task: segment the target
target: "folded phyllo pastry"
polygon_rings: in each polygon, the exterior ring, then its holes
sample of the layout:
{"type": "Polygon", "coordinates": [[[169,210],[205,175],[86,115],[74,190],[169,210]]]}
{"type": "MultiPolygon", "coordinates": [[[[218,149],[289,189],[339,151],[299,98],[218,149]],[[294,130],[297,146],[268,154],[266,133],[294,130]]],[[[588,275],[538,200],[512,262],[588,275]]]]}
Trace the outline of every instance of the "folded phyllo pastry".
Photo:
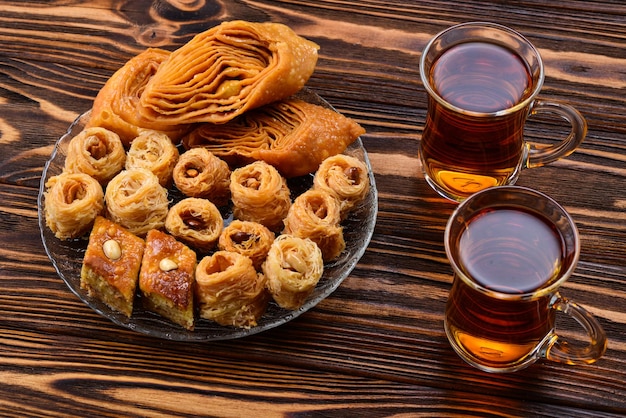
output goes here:
{"type": "Polygon", "coordinates": [[[301,89],[314,71],[317,60],[318,45],[297,35],[292,29],[280,23],[257,23],[242,21],[228,21],[199,34],[175,51],[164,61],[150,80],[140,98],[140,113],[143,118],[163,124],[176,125],[202,122],[223,123],[253,108],[288,97],[301,89]]]}
{"type": "Polygon", "coordinates": [[[197,249],[203,252],[208,252],[215,248],[223,228],[223,219],[219,210],[213,203],[206,199],[198,198],[185,198],[171,207],[166,217],[165,226],[168,232],[180,240],[197,249]]]}
{"type": "Polygon", "coordinates": [[[89,231],[98,215],[104,210],[104,193],[101,185],[95,178],[83,173],[64,173],[51,177],[45,184],[46,189],[44,193],[44,209],[46,224],[58,239],[70,239],[79,237],[89,231]]]}
{"type": "Polygon", "coordinates": [[[169,187],[172,183],[173,171],[179,157],[179,152],[170,139],[166,134],[160,132],[147,130],[143,132],[133,140],[128,151],[125,166],[127,170],[131,169],[142,168],[149,170],[158,177],[160,184],[164,187],[169,187]]]}
{"type": "Polygon", "coordinates": [[[313,188],[327,191],[332,195],[339,200],[341,209],[341,216],[344,220],[349,213],[359,202],[363,201],[369,190],[370,185],[368,171],[366,164],[357,158],[341,154],[329,157],[324,160],[315,174],[313,188]]]}
{"type": "Polygon", "coordinates": [[[274,166],[286,177],[300,176],[316,171],[321,162],[328,157],[342,152],[366,131],[354,121],[330,109],[297,99],[289,99],[270,104],[249,112],[230,122],[222,125],[201,124],[182,139],[185,148],[204,147],[233,166],[239,166],[257,160],[262,160],[274,166]]]}
{"type": "Polygon", "coordinates": [[[171,236],[158,230],[150,230],[146,237],[146,244],[139,277],[139,286],[142,296],[144,307],[166,318],[188,330],[194,330],[194,300],[196,257],[195,252],[171,236]]]}
{"type": "Polygon", "coordinates": [[[149,230],[163,228],[169,205],[167,190],[160,185],[158,177],[146,169],[133,169],[122,171],[110,181],[106,188],[105,195],[105,200],[108,218],[130,230],[134,234],[144,236],[149,230]]]}
{"type": "Polygon", "coordinates": [[[293,310],[300,308],[309,296],[313,292],[323,273],[323,263],[321,251],[313,241],[284,234],[276,238],[271,247],[266,260],[263,265],[263,271],[265,275],[269,292],[277,304],[283,308],[293,310]]]}
{"type": "Polygon", "coordinates": [[[330,261],[338,257],[345,248],[345,241],[343,235],[343,229],[340,223],[340,206],[338,201],[326,191],[310,189],[298,196],[294,201],[284,221],[285,226],[284,233],[293,235],[302,238],[308,238],[315,242],[322,252],[324,261],[330,261]]]}
{"type": "Polygon", "coordinates": [[[204,148],[196,148],[183,152],[174,168],[173,177],[174,183],[179,190],[188,197],[205,198],[220,206],[227,204],[230,197],[230,178],[231,172],[228,164],[204,148]]]}
{"type": "Polygon", "coordinates": [[[275,236],[275,234],[262,224],[255,222],[233,220],[222,232],[219,238],[218,245],[219,249],[239,253],[248,257],[252,260],[255,269],[260,270],[275,236]]]}
{"type": "Polygon", "coordinates": [[[236,219],[261,223],[271,230],[280,230],[283,226],[283,220],[287,213],[291,204],[289,188],[286,181],[274,167],[262,161],[258,161],[234,170],[231,174],[230,188],[233,207],[233,214],[236,219]]]}
{"type": "Polygon", "coordinates": [[[177,140],[190,129],[187,125],[174,126],[167,124],[162,124],[157,120],[147,120],[141,117],[137,110],[138,101],[147,83],[156,72],[161,63],[169,56],[170,52],[154,48],[150,48],[132,58],[122,67],[112,75],[99,92],[94,101],[87,127],[103,127],[115,132],[119,135],[123,143],[127,146],[145,129],[161,131],[168,135],[173,140],[177,140]]]}
{"type": "Polygon", "coordinates": [[[128,317],[132,315],[136,287],[144,250],[144,241],[124,228],[102,217],[98,217],[91,232],[82,265],[80,285],[82,289],[86,289],[89,296],[100,300],[112,309],[121,313],[128,317]]]}
{"type": "Polygon", "coordinates": [[[196,296],[201,317],[216,322],[221,325],[243,328],[250,328],[256,326],[258,320],[265,312],[269,298],[265,285],[264,276],[256,271],[250,259],[243,255],[234,252],[218,251],[212,255],[204,257],[197,266],[196,273],[196,296]]]}
{"type": "Polygon", "coordinates": [[[122,143],[118,135],[112,131],[102,128],[95,127],[93,128],[86,128],[71,139],[68,146],[64,166],[64,171],[71,173],[83,173],[89,175],[97,180],[104,185],[124,168],[126,157],[126,152],[122,143]]]}

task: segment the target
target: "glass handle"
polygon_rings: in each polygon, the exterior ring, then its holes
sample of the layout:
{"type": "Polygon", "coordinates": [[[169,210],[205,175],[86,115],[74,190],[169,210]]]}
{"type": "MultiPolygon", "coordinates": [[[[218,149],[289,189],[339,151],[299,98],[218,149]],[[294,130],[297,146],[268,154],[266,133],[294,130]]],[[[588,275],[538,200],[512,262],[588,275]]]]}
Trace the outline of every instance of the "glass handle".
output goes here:
{"type": "Polygon", "coordinates": [[[549,339],[543,355],[548,360],[572,365],[583,364],[590,364],[596,361],[605,353],[607,346],[607,341],[605,333],[603,329],[596,319],[586,310],[577,304],[568,300],[557,293],[551,308],[569,315],[579,323],[585,330],[591,342],[585,347],[573,346],[560,336],[556,335],[549,339]]]}
{"type": "Polygon", "coordinates": [[[528,142],[529,151],[526,163],[526,168],[540,167],[570,155],[582,142],[586,135],[587,131],[587,124],[585,119],[580,112],[568,104],[538,99],[534,103],[530,115],[541,113],[549,113],[558,115],[570,123],[571,127],[571,131],[567,137],[554,145],[550,145],[528,142]]]}

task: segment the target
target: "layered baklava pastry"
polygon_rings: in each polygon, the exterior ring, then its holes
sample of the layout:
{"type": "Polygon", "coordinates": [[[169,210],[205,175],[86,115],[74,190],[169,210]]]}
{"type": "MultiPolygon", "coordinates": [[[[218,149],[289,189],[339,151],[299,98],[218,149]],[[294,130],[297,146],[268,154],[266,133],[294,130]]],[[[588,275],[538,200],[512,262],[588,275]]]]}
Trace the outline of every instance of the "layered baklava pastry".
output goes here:
{"type": "Polygon", "coordinates": [[[213,202],[218,206],[223,206],[228,203],[230,196],[230,179],[231,171],[227,163],[204,148],[196,148],[185,151],[180,157],[174,168],[173,175],[173,179],[176,186],[183,194],[189,197],[205,198],[213,202]]]}
{"type": "Polygon", "coordinates": [[[301,176],[316,171],[322,161],[329,156],[341,153],[365,131],[359,124],[339,113],[327,108],[297,99],[288,99],[270,104],[248,112],[234,120],[223,125],[201,124],[182,139],[185,148],[204,147],[233,166],[240,166],[258,160],[264,161],[276,167],[283,176],[289,177],[301,176]]]}
{"type": "Polygon", "coordinates": [[[104,193],[101,185],[95,178],[83,173],[68,173],[64,172],[48,179],[45,185],[46,189],[44,193],[44,211],[46,224],[57,238],[64,240],[80,237],[89,231],[98,215],[103,212],[104,204],[104,193]]]}
{"type": "Polygon", "coordinates": [[[277,237],[274,241],[262,268],[267,282],[266,286],[274,301],[280,306],[285,309],[295,310],[301,307],[314,290],[323,273],[323,261],[321,251],[313,241],[284,234],[277,237]]]}
{"type": "Polygon", "coordinates": [[[264,225],[271,230],[280,230],[283,226],[283,220],[287,214],[291,204],[290,191],[286,181],[274,167],[262,161],[258,161],[234,170],[231,174],[230,187],[234,218],[241,220],[256,222],[264,225]]]}
{"type": "Polygon", "coordinates": [[[157,230],[150,230],[146,236],[146,246],[139,275],[139,287],[143,297],[142,301],[145,308],[162,316],[190,331],[194,329],[194,292],[195,272],[197,260],[195,252],[168,234],[157,230]]]}
{"type": "Polygon", "coordinates": [[[218,247],[221,250],[239,253],[248,257],[252,260],[255,269],[260,270],[275,236],[275,234],[262,224],[248,221],[233,220],[222,232],[219,238],[218,247]]]}
{"type": "Polygon", "coordinates": [[[196,269],[196,298],[202,318],[214,321],[221,325],[242,328],[256,327],[258,320],[265,311],[269,300],[269,296],[265,288],[265,277],[256,271],[249,257],[233,252],[223,251],[217,251],[212,255],[204,257],[199,263],[196,269]]]}
{"type": "Polygon", "coordinates": [[[124,168],[126,157],[126,152],[122,143],[119,137],[116,133],[106,129],[97,127],[84,129],[70,140],[67,150],[64,166],[64,171],[70,173],[84,173],[94,178],[104,185],[124,168]]]}
{"type": "Polygon", "coordinates": [[[169,205],[167,190],[160,185],[158,177],[150,171],[145,169],[133,169],[131,170],[124,170],[114,177],[106,187],[105,200],[108,218],[130,230],[134,234],[144,236],[149,230],[163,228],[169,205]]]}
{"type": "Polygon", "coordinates": [[[322,190],[309,189],[295,199],[284,222],[285,227],[283,232],[302,238],[308,238],[317,244],[321,251],[325,262],[331,261],[338,257],[345,248],[345,241],[343,235],[343,229],[340,223],[340,204],[334,197],[327,192],[322,190]]]}
{"type": "Polygon", "coordinates": [[[114,310],[130,317],[133,310],[134,298],[145,244],[143,240],[119,225],[103,217],[98,216],[89,237],[89,242],[84,257],[81,272],[80,286],[87,291],[89,296],[98,299],[114,310]]]}
{"type": "Polygon", "coordinates": [[[160,132],[146,130],[133,140],[128,151],[125,166],[127,170],[142,168],[147,169],[157,176],[160,184],[164,187],[169,187],[172,183],[172,178],[174,169],[179,157],[178,149],[174,145],[169,137],[165,134],[160,132]]]}
{"type": "Polygon", "coordinates": [[[329,157],[324,160],[315,174],[314,179],[313,188],[326,191],[339,200],[341,209],[341,216],[344,220],[349,213],[359,202],[363,201],[369,190],[370,185],[368,171],[366,164],[357,158],[341,154],[329,157]]]}
{"type": "Polygon", "coordinates": [[[219,209],[210,201],[206,199],[196,198],[185,198],[180,201],[170,208],[165,221],[165,227],[170,234],[189,245],[205,253],[214,249],[222,232],[224,223],[219,209]]]}
{"type": "Polygon", "coordinates": [[[256,23],[237,20],[225,22],[197,35],[170,55],[159,67],[155,74],[148,82],[139,100],[139,112],[142,118],[172,126],[206,122],[211,123],[224,123],[249,110],[290,96],[301,89],[314,71],[318,56],[318,45],[297,35],[293,30],[283,24],[273,23],[256,23]]]}
{"type": "Polygon", "coordinates": [[[170,55],[170,51],[154,48],[149,48],[131,59],[111,76],[96,96],[91,110],[87,127],[102,127],[117,133],[124,145],[128,147],[134,138],[138,136],[146,129],[160,131],[166,134],[176,143],[191,127],[183,125],[162,124],[157,120],[149,120],[142,118],[137,110],[139,99],[148,81],[152,78],[163,61],[170,55]]]}

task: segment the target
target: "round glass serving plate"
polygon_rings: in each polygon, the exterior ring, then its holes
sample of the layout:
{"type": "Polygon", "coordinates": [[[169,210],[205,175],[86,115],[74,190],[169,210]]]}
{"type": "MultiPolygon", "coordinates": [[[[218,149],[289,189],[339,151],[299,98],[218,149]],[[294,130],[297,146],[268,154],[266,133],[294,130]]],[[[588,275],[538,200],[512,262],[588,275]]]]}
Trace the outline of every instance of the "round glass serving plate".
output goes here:
{"type": "MultiPolygon", "coordinates": [[[[88,236],[70,240],[59,240],[46,225],[44,211],[45,202],[44,198],[45,184],[50,178],[62,172],[69,141],[83,129],[89,117],[88,112],[76,118],[67,131],[57,142],[52,153],[43,170],[38,199],[38,213],[42,242],[49,257],[58,274],[65,282],[71,291],[87,305],[100,315],[121,326],[140,333],[169,340],[188,341],[210,341],[234,339],[252,335],[281,325],[288,322],[314,307],[332,293],[352,271],[364,253],[371,239],[375,225],[378,208],[377,190],[367,153],[360,138],[353,142],[344,152],[365,162],[369,170],[370,191],[365,198],[343,223],[346,248],[336,260],[325,264],[323,275],[312,294],[298,310],[288,310],[281,308],[272,301],[256,327],[245,329],[220,325],[214,322],[197,317],[194,331],[188,331],[162,317],[143,308],[141,295],[137,292],[133,313],[130,318],[113,310],[97,299],[90,297],[80,285],[80,277],[83,258],[88,242],[88,236]]],[[[312,184],[313,175],[288,180],[293,197],[307,190],[312,184]]],[[[305,89],[297,95],[301,99],[330,108],[329,104],[312,91],[305,89]]],[[[173,204],[184,197],[174,186],[168,192],[173,204]]],[[[232,220],[232,215],[227,208],[223,213],[225,226],[232,220]]]]}

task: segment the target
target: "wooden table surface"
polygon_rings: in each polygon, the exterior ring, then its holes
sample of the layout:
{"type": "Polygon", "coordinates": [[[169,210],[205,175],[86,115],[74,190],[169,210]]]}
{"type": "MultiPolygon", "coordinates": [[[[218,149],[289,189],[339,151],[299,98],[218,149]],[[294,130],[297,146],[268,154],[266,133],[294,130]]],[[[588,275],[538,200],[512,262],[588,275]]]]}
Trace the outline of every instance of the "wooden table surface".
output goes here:
{"type": "MultiPolygon", "coordinates": [[[[626,413],[626,75],[626,6],[620,1],[408,1],[348,0],[262,1],[167,0],[1,1],[0,15],[0,414],[22,416],[184,416],[261,417],[286,416],[561,416],[574,417],[621,416],[626,413]],[[371,244],[352,273],[332,295],[308,312],[284,325],[244,339],[204,343],[175,342],[152,338],[118,326],[98,315],[71,293],[55,271],[42,246],[37,219],[37,198],[42,169],[56,141],[78,115],[90,108],[96,94],[115,70],[148,46],[173,50],[196,34],[225,20],[280,21],[321,46],[319,64],[307,85],[368,130],[362,138],[371,160],[379,193],[379,214],[371,244]],[[424,181],[416,154],[426,114],[426,94],[419,79],[418,60],[428,39],[452,24],[483,19],[509,26],[525,34],[540,50],[546,65],[546,81],[541,97],[567,101],[582,111],[589,124],[588,136],[580,149],[568,158],[546,167],[523,171],[518,183],[550,194],[571,213],[583,237],[579,267],[561,292],[593,312],[607,332],[609,343],[605,356],[593,365],[578,367],[542,362],[514,374],[492,375],[473,369],[456,356],[444,336],[443,313],[452,274],[442,246],[444,226],[455,205],[439,197],[424,181]]],[[[536,119],[527,125],[528,138],[546,142],[563,135],[566,127],[550,120],[536,119]]],[[[566,335],[577,336],[578,326],[564,319],[561,328],[566,335]]]]}

